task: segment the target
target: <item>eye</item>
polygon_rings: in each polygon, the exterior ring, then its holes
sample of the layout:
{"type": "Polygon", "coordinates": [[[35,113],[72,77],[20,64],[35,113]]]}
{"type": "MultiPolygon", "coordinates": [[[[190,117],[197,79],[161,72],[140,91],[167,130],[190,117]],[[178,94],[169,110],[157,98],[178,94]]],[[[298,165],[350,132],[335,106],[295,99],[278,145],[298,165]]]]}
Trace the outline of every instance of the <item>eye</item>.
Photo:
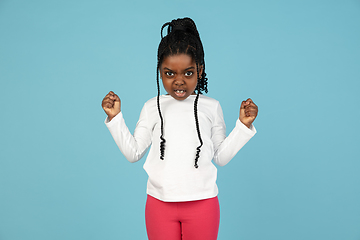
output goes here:
{"type": "Polygon", "coordinates": [[[193,72],[191,71],[189,71],[185,73],[185,76],[192,76],[193,74],[193,72]]]}
{"type": "Polygon", "coordinates": [[[174,75],[174,73],[172,72],[165,72],[166,75],[170,77],[174,75]]]}

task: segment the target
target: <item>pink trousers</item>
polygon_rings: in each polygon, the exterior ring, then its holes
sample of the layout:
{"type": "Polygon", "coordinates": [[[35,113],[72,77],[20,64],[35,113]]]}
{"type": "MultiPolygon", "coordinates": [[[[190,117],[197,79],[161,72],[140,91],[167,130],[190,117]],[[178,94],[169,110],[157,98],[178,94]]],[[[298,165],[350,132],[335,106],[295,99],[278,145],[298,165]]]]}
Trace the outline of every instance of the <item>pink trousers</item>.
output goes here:
{"type": "Polygon", "coordinates": [[[149,240],[216,240],[218,233],[220,217],[220,211],[218,199],[217,197],[203,200],[184,202],[163,202],[149,195],[148,194],[145,211],[145,216],[147,232],[149,240]]]}

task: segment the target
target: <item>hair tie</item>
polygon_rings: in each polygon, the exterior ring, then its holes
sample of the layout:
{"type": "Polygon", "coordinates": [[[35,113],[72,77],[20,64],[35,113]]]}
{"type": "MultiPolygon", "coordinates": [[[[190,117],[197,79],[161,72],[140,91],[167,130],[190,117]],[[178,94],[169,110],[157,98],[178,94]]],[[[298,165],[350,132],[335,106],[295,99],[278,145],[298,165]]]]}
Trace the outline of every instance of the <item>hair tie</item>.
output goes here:
{"type": "Polygon", "coordinates": [[[161,38],[164,38],[163,34],[163,30],[165,27],[169,27],[167,29],[167,35],[171,33],[171,32],[178,31],[182,31],[186,32],[188,28],[186,27],[182,24],[180,24],[176,23],[176,20],[171,21],[173,22],[168,22],[163,25],[161,29],[161,38]]]}
{"type": "Polygon", "coordinates": [[[163,39],[164,38],[163,33],[163,29],[167,26],[168,27],[167,32],[168,35],[170,32],[170,27],[174,24],[172,22],[168,22],[164,24],[163,25],[161,29],[161,38],[163,39]]]}

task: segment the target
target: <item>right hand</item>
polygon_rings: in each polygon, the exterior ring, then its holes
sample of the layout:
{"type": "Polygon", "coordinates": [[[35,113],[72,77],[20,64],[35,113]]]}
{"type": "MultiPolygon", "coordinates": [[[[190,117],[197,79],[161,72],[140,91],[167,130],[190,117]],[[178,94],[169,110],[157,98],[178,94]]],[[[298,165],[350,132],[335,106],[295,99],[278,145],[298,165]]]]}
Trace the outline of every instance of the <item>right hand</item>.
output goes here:
{"type": "Polygon", "coordinates": [[[112,91],[110,91],[104,98],[102,102],[102,107],[108,116],[110,122],[121,110],[121,101],[119,97],[112,91]]]}

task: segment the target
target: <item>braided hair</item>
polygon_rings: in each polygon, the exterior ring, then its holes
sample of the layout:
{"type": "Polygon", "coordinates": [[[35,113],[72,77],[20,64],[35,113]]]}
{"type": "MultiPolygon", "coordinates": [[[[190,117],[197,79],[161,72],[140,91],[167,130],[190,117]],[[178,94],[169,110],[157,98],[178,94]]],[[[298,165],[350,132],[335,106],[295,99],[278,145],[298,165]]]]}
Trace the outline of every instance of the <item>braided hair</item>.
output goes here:
{"type": "Polygon", "coordinates": [[[163,118],[161,112],[159,97],[160,97],[159,73],[161,65],[166,57],[179,54],[187,54],[195,61],[197,72],[197,82],[196,91],[197,95],[194,102],[194,114],[197,133],[200,144],[196,149],[195,162],[195,168],[198,168],[198,160],[200,156],[201,147],[203,144],[199,128],[198,111],[197,112],[199,95],[203,91],[208,92],[207,85],[207,80],[205,70],[204,52],[202,43],[194,21],[189,18],[179,18],[166,23],[161,28],[161,41],[158,48],[157,59],[157,67],[156,71],[158,96],[157,94],[157,106],[161,122],[160,149],[160,159],[164,161],[165,145],[166,140],[163,136],[164,127],[163,118]],[[167,28],[167,35],[163,37],[163,31],[166,26],[167,28]],[[202,66],[202,73],[200,77],[199,70],[202,66]]]}

